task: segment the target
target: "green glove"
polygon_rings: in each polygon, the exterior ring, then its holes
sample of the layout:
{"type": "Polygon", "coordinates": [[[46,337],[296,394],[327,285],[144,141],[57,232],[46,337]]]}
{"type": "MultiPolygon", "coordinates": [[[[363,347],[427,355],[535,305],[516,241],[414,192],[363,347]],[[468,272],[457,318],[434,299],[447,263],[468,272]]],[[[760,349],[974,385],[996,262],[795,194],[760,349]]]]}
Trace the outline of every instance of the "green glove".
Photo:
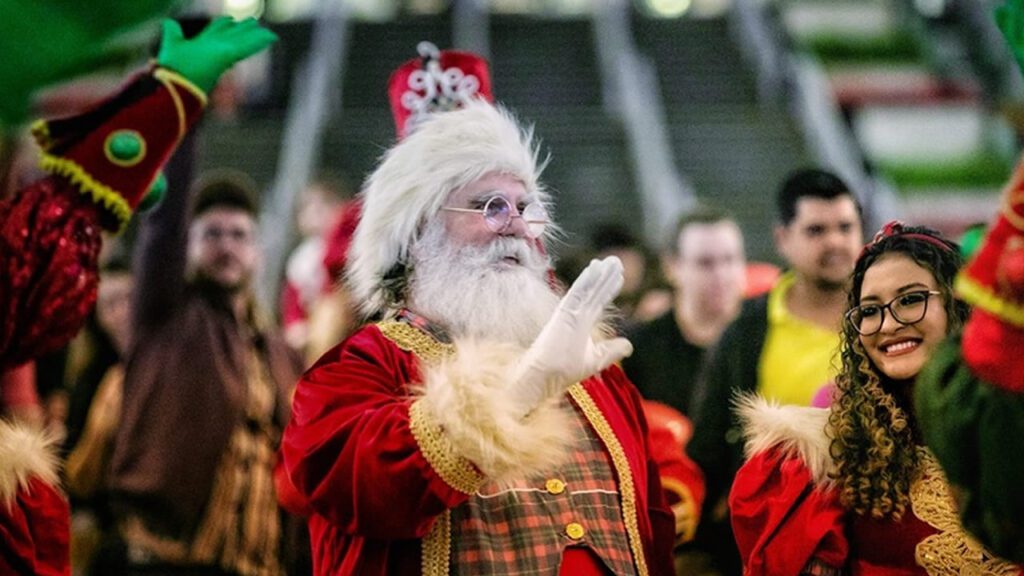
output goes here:
{"type": "Polygon", "coordinates": [[[158,64],[180,74],[209,94],[221,75],[234,64],[264,49],[278,39],[274,33],[260,26],[256,20],[251,18],[236,22],[230,17],[224,15],[214,20],[193,39],[185,40],[180,24],[170,19],[163,21],[163,37],[157,60],[158,64]]]}
{"type": "Polygon", "coordinates": [[[1019,69],[1024,70],[1024,0],[1008,0],[1004,5],[995,9],[995,19],[997,24],[1008,44],[1018,64],[1019,69]]]}

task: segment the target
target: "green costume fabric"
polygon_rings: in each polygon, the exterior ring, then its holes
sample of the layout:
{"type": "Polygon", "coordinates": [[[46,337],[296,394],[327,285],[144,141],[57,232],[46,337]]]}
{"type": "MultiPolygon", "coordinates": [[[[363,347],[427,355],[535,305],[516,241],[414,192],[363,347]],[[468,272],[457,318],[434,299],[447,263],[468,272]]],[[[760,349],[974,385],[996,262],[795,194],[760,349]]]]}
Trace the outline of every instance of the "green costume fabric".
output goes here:
{"type": "Polygon", "coordinates": [[[954,486],[964,527],[995,553],[1011,561],[1024,562],[1024,491],[1021,487],[1024,471],[1020,440],[1024,438],[1024,397],[992,386],[976,378],[961,357],[961,340],[958,334],[949,338],[934,354],[917,379],[915,395],[916,411],[926,444],[941,462],[950,484],[954,486]]]}
{"type": "Polygon", "coordinates": [[[26,119],[32,95],[41,88],[116,64],[124,64],[141,55],[149,43],[151,35],[139,33],[141,27],[168,12],[179,0],[91,0],[87,2],[72,0],[0,0],[0,85],[0,127],[15,127],[26,119]]]}

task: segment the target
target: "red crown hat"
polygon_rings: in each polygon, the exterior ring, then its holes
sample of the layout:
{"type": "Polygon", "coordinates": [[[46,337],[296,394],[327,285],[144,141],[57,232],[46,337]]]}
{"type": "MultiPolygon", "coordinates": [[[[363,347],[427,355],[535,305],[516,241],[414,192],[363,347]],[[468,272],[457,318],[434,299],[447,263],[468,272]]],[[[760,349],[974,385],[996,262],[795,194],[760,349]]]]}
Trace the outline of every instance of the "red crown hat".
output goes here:
{"type": "Polygon", "coordinates": [[[441,51],[434,44],[425,41],[418,44],[417,49],[420,56],[404,63],[392,73],[388,83],[388,95],[399,140],[403,138],[428,116],[435,112],[457,109],[472,99],[480,98],[493,103],[488,63],[480,56],[470,52],[449,50],[441,51]]]}

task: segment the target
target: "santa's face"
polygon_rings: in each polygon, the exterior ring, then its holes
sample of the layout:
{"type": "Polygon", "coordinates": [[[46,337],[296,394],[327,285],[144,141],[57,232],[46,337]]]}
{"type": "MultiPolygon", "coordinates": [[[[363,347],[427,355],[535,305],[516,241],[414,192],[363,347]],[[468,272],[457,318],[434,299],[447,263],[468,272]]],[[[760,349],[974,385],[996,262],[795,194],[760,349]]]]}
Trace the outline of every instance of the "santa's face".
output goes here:
{"type": "MultiPolygon", "coordinates": [[[[449,197],[441,213],[448,241],[457,246],[485,246],[500,238],[515,238],[525,240],[531,237],[530,229],[522,216],[524,210],[536,200],[519,179],[506,174],[494,173],[483,177],[452,192],[449,197]],[[484,213],[485,208],[494,197],[502,197],[507,203],[508,211],[504,220],[491,218],[484,213]]],[[[511,266],[519,263],[509,261],[505,263],[511,266]]]]}
{"type": "MultiPolygon", "coordinates": [[[[413,268],[408,306],[415,312],[446,327],[455,337],[478,337],[510,341],[528,345],[551,315],[560,297],[547,282],[547,272],[551,264],[530,236],[521,218],[512,218],[504,230],[494,230],[480,213],[443,210],[428,222],[421,237],[412,248],[413,268]]],[[[474,210],[497,193],[505,195],[514,205],[532,200],[519,180],[506,176],[497,175],[485,177],[452,193],[445,206],[474,210]]]]}

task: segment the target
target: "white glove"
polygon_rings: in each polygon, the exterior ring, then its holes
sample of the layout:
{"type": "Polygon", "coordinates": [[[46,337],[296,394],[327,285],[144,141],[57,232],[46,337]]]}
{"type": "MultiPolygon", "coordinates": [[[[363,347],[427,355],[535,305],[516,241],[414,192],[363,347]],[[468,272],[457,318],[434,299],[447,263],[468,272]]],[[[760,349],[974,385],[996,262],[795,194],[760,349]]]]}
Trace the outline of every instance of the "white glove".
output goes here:
{"type": "Polygon", "coordinates": [[[603,370],[615,362],[631,354],[634,347],[624,338],[616,338],[595,343],[592,338],[592,332],[603,311],[619,292],[623,284],[623,265],[617,257],[611,256],[599,261],[593,260],[572,285],[547,323],[519,363],[511,392],[512,399],[522,407],[525,416],[546,399],[563,393],[569,386],[603,370]]]}

